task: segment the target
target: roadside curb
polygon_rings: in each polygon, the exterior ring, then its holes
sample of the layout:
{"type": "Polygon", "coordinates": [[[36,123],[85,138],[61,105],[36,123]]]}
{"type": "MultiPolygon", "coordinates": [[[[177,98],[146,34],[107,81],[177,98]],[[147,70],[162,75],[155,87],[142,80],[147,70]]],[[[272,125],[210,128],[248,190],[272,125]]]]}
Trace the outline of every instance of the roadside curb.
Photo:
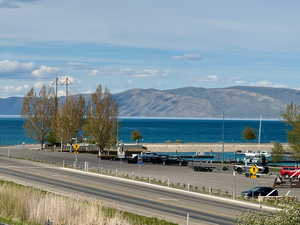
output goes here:
{"type": "Polygon", "coordinates": [[[187,194],[193,196],[200,197],[204,198],[221,202],[231,203],[237,205],[250,207],[256,209],[261,209],[267,211],[277,211],[281,209],[277,208],[260,204],[251,203],[222,197],[205,194],[193,192],[188,191],[164,186],[155,184],[148,183],[140,181],[132,180],[124,178],[106,175],[93,173],[70,168],[58,167],[52,167],[54,168],[71,172],[97,177],[101,177],[113,180],[123,181],[124,182],[138,184],[143,186],[147,186],[159,189],[166,190],[174,192],[187,194]]]}

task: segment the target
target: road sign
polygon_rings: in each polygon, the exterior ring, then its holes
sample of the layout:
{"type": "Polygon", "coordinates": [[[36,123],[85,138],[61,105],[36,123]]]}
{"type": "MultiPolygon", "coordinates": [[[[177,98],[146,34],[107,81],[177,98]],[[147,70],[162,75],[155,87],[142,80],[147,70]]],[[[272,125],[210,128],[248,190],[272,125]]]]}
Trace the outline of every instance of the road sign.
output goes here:
{"type": "Polygon", "coordinates": [[[250,178],[255,179],[256,177],[257,172],[258,174],[259,168],[255,165],[254,165],[250,167],[249,170],[250,174],[250,178]]]}
{"type": "Polygon", "coordinates": [[[80,146],[79,144],[73,144],[73,148],[75,151],[79,151],[77,150],[81,147],[80,146]]]}

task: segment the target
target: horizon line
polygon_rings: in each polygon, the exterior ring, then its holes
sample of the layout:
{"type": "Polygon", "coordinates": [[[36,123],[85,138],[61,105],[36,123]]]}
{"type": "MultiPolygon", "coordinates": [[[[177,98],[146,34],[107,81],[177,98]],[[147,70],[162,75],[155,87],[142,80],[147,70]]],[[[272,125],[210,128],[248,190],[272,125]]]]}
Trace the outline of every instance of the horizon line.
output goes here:
{"type": "MultiPolygon", "coordinates": [[[[135,116],[119,116],[118,119],[157,119],[176,120],[217,120],[223,120],[223,118],[221,117],[147,117],[143,116],[139,117],[135,116]]],[[[242,118],[234,117],[230,117],[228,118],[224,118],[224,120],[232,121],[233,120],[240,120],[256,121],[261,119],[259,118],[242,118]]],[[[22,115],[1,115],[0,113],[0,118],[22,118],[22,115]]],[[[262,119],[262,121],[283,121],[279,118],[264,118],[266,119],[262,119]]]]}

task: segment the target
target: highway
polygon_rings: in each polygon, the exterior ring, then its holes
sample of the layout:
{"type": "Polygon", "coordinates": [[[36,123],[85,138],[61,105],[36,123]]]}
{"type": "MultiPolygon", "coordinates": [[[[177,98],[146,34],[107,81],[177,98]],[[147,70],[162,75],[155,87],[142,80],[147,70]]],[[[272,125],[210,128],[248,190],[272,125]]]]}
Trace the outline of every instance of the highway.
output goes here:
{"type": "Polygon", "coordinates": [[[149,216],[155,216],[182,224],[186,224],[186,216],[188,212],[190,216],[190,224],[217,224],[226,225],[235,223],[235,217],[241,213],[249,210],[253,211],[254,209],[204,198],[192,196],[184,193],[177,193],[167,190],[162,190],[157,188],[111,179],[66,171],[51,167],[38,163],[29,161],[0,157],[0,178],[7,178],[22,182],[25,182],[40,188],[64,194],[74,195],[101,200],[106,205],[136,213],[149,216]]]}

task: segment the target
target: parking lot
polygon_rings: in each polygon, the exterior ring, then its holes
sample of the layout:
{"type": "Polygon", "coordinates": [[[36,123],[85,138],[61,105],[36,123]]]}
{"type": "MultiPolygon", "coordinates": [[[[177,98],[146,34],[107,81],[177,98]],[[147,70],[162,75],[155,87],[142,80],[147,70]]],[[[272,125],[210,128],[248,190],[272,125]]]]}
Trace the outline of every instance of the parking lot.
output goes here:
{"type": "MultiPolygon", "coordinates": [[[[109,170],[113,173],[117,173],[128,174],[132,176],[147,177],[154,178],[158,180],[164,181],[168,180],[172,183],[188,184],[202,188],[202,187],[211,188],[218,190],[227,191],[230,193],[234,192],[238,195],[243,191],[251,188],[255,186],[272,186],[276,175],[272,174],[262,176],[256,179],[250,179],[243,175],[236,174],[234,177],[232,171],[220,172],[195,172],[190,166],[165,166],[157,164],[146,163],[142,164],[129,164],[125,161],[99,160],[96,154],[83,153],[78,155],[78,165],[82,165],[87,161],[89,168],[93,168],[99,170],[109,170]]],[[[8,148],[0,148],[0,155],[7,157],[8,155],[11,157],[53,163],[61,165],[72,165],[75,159],[74,154],[67,152],[47,152],[17,147],[12,147],[8,148]]],[[[289,195],[296,195],[299,199],[300,195],[300,189],[292,189],[289,195]]],[[[287,188],[279,188],[279,194],[284,195],[289,189],[287,188]]]]}

